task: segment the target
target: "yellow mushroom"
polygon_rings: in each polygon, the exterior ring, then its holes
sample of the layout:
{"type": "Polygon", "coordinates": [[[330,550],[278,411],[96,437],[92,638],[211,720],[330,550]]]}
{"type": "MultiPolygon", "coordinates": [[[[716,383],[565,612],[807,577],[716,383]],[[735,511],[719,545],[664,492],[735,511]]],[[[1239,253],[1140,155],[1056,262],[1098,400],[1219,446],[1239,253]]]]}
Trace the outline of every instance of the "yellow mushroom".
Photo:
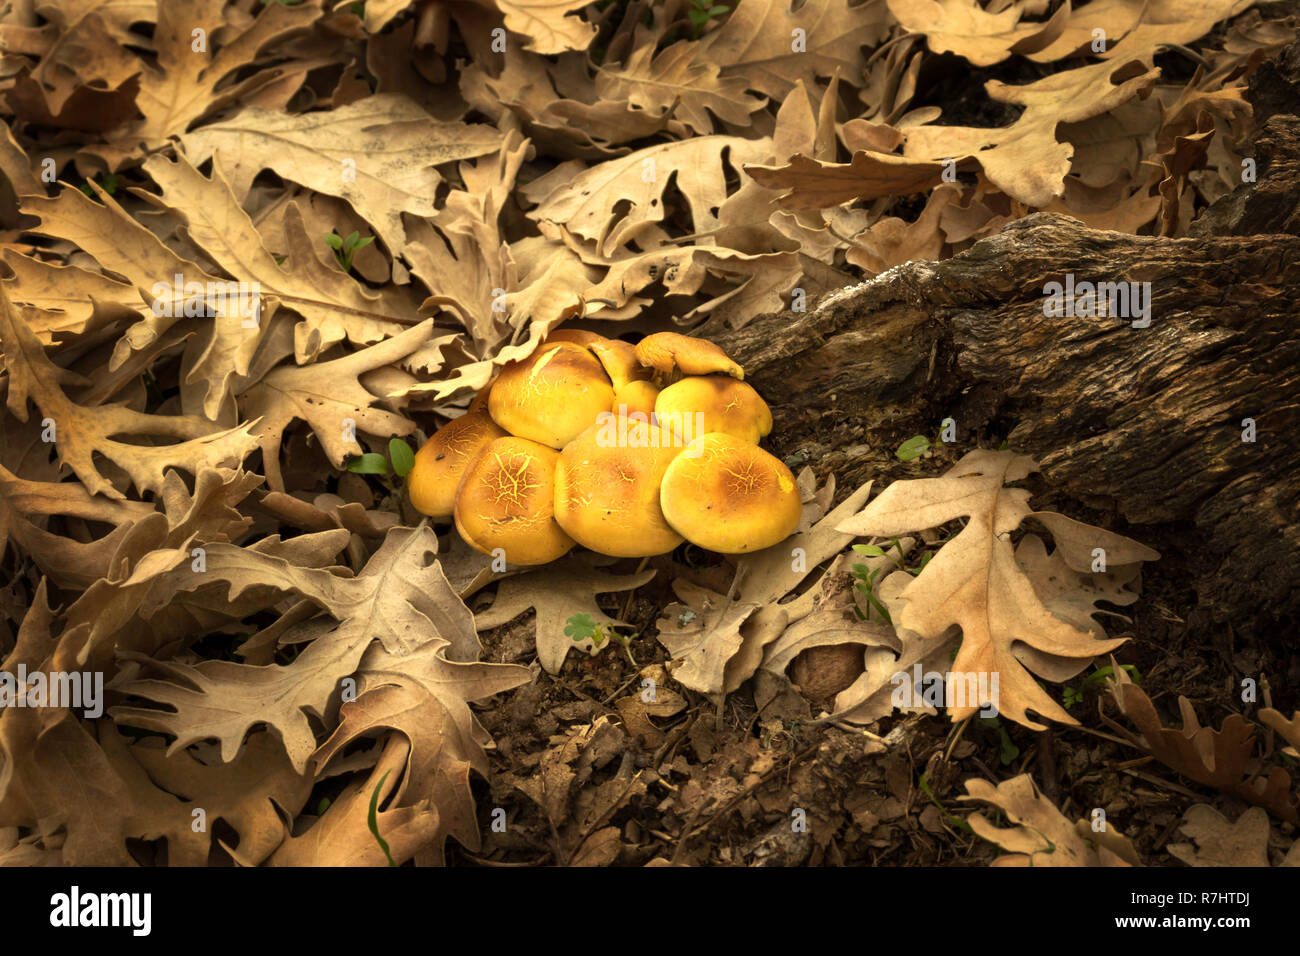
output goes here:
{"type": "Polygon", "coordinates": [[[748,553],[776,545],[796,530],[801,516],[801,497],[792,473],[782,462],[761,448],[734,436],[719,432],[700,436],[675,457],[664,474],[660,492],[661,510],[669,525],[693,543],[705,549],[728,554],[748,553]]]}
{"type": "Polygon", "coordinates": [[[439,519],[451,518],[453,512],[457,489],[464,472],[488,443],[508,434],[495,424],[486,410],[469,412],[443,426],[419,449],[406,482],[412,504],[420,513],[439,519]]]}
{"type": "Polygon", "coordinates": [[[573,440],[560,452],[555,481],[555,518],[566,533],[583,546],[600,553],[621,557],[641,557],[667,553],[683,541],[682,536],[667,523],[661,510],[659,490],[663,474],[683,448],[670,446],[660,430],[651,426],[641,417],[608,415],[573,440]]]}
{"type": "Polygon", "coordinates": [[[478,551],[489,554],[498,548],[503,549],[506,563],[524,565],[542,564],[558,559],[575,545],[554,519],[556,451],[537,442],[508,435],[488,444],[465,472],[457,494],[454,512],[455,525],[462,538],[478,551]]]}
{"type": "Polygon", "coordinates": [[[491,418],[510,434],[560,449],[592,424],[600,413],[610,411],[614,397],[614,388],[599,361],[584,347],[567,342],[560,342],[521,361],[507,363],[493,384],[488,401],[491,418]]]}
{"type": "Polygon", "coordinates": [[[672,374],[676,369],[687,375],[703,375],[722,373],[738,380],[744,379],[743,369],[726,355],[719,346],[706,340],[671,332],[659,332],[645,337],[635,347],[636,358],[642,365],[664,374],[672,374]]]}
{"type": "Polygon", "coordinates": [[[678,433],[696,437],[713,432],[725,432],[755,445],[772,430],[772,417],[769,407],[750,385],[725,376],[711,375],[684,378],[663,389],[656,399],[654,410],[661,426],[676,428],[678,433]]]}

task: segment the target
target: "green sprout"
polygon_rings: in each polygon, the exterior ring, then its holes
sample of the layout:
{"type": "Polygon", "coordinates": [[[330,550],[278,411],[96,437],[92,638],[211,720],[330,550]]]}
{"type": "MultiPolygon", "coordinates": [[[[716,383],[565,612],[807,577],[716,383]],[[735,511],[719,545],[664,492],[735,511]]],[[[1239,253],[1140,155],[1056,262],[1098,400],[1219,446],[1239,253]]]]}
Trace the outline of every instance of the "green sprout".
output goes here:
{"type": "Polygon", "coordinates": [[[388,457],[378,453],[365,453],[348,461],[346,467],[348,471],[356,474],[384,476],[389,475],[389,465],[391,460],[392,472],[400,478],[405,478],[414,466],[415,453],[407,442],[398,438],[394,438],[389,441],[388,457]]]}
{"type": "MultiPolygon", "coordinates": [[[[888,569],[884,566],[871,570],[867,565],[859,563],[851,565],[851,573],[855,580],[854,588],[870,606],[865,614],[855,605],[855,612],[859,619],[870,621],[870,614],[872,609],[876,610],[884,622],[893,625],[888,611],[875,594],[875,588],[881,574],[888,569]]],[[[889,556],[897,568],[915,576],[922,571],[933,554],[927,552],[916,567],[908,567],[905,562],[906,555],[897,537],[891,537],[891,549],[898,552],[896,558],[891,552],[876,545],[852,545],[854,551],[867,557],[882,557],[889,556]]]]}
{"type": "Polygon", "coordinates": [[[691,0],[691,5],[687,14],[694,32],[694,39],[699,39],[703,31],[710,21],[730,11],[730,7],[715,4],[710,0],[691,0]]]}
{"type": "MultiPolygon", "coordinates": [[[[1088,688],[1099,684],[1107,678],[1113,676],[1114,672],[1111,665],[1099,668],[1085,678],[1076,688],[1069,685],[1065,685],[1063,704],[1067,710],[1077,703],[1081,703],[1084,699],[1088,688]]],[[[1122,670],[1127,671],[1135,684],[1141,684],[1140,673],[1135,665],[1120,665],[1122,670]]]]}
{"type": "MultiPolygon", "coordinates": [[[[119,178],[116,174],[108,173],[100,173],[95,176],[93,181],[103,189],[110,196],[114,195],[119,184],[119,178]]],[[[95,199],[95,194],[90,185],[89,180],[80,186],[81,191],[91,198],[95,199]]]]}
{"type": "Polygon", "coordinates": [[[325,243],[334,251],[336,258],[346,273],[352,270],[353,258],[356,252],[373,242],[374,236],[361,238],[355,229],[345,239],[334,233],[327,234],[324,238],[325,243]]]}
{"type": "Polygon", "coordinates": [[[612,624],[596,624],[588,613],[577,613],[567,619],[564,633],[577,643],[590,638],[597,650],[607,638],[612,638],[621,643],[632,665],[638,667],[630,649],[630,643],[638,635],[634,634],[625,636],[619,633],[612,624]]]}
{"type": "Polygon", "coordinates": [[[999,736],[999,753],[1001,764],[1006,767],[1013,763],[1019,756],[1021,752],[1019,748],[1011,739],[998,717],[978,717],[976,722],[985,727],[998,730],[999,736]]]}
{"type": "Polygon", "coordinates": [[[917,435],[903,442],[895,452],[897,458],[902,461],[907,462],[921,457],[933,445],[927,436],[917,435]]]}

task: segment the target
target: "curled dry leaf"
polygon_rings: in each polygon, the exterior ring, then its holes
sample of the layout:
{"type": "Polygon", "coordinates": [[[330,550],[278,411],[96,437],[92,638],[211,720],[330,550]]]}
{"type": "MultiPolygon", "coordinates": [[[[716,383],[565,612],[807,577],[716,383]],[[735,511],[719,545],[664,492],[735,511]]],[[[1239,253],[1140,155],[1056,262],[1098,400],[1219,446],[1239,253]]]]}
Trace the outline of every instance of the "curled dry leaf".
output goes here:
{"type": "Polygon", "coordinates": [[[1200,725],[1189,701],[1181,695],[1178,700],[1183,723],[1181,731],[1164,727],[1151,701],[1121,668],[1114,667],[1115,678],[1107,682],[1121,713],[1137,727],[1139,734],[1134,740],[1166,766],[1195,781],[1221,790],[1262,808],[1282,820],[1293,823],[1300,822],[1300,789],[1296,789],[1288,772],[1277,766],[1269,768],[1266,776],[1252,758],[1256,726],[1239,714],[1229,714],[1218,731],[1200,725]]]}
{"type": "MultiPolygon", "coordinates": [[[[1198,804],[1187,809],[1179,829],[1194,843],[1171,843],[1168,848],[1171,855],[1192,867],[1270,867],[1268,848],[1270,832],[1268,814],[1260,807],[1252,807],[1242,812],[1235,823],[1208,805],[1198,804]]],[[[1278,866],[1300,868],[1300,840],[1295,840],[1278,866]]]]}
{"type": "Polygon", "coordinates": [[[1104,830],[1097,832],[1083,819],[1072,824],[1036,787],[1031,776],[1024,774],[995,785],[980,779],[970,779],[965,784],[969,795],[958,799],[988,803],[1004,813],[1014,827],[1001,829],[978,812],[965,818],[977,835],[998,845],[1009,852],[993,861],[992,866],[1076,867],[1083,866],[1141,866],[1141,862],[1133,845],[1108,821],[1104,830]]]}
{"type": "MultiPolygon", "coordinates": [[[[859,535],[892,536],[941,525],[960,517],[969,518],[964,528],[948,541],[900,596],[907,603],[896,623],[928,639],[938,639],[954,624],[962,629],[962,645],[951,669],[955,674],[977,676],[981,698],[951,709],[952,720],[961,720],[990,702],[1005,716],[1034,729],[1044,729],[1027,715],[1029,708],[1055,721],[1078,723],[1040,688],[1030,671],[1052,679],[1054,658],[1086,662],[1118,646],[1124,639],[1101,640],[1052,614],[1015,558],[1009,535],[1030,515],[1027,491],[1003,486],[1024,478],[1038,467],[1030,458],[1012,453],[978,450],[965,456],[940,478],[895,482],[858,515],[840,524],[836,530],[859,535]]],[[[1158,558],[1158,554],[1136,542],[1099,530],[1117,565],[1158,558]]]]}

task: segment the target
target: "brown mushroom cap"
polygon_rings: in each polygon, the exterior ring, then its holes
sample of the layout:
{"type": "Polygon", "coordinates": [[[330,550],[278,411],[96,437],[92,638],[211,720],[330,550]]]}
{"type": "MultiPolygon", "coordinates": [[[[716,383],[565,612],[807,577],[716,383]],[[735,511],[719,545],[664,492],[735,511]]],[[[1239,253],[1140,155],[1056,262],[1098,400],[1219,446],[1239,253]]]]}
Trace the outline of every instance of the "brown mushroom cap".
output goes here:
{"type": "Polygon", "coordinates": [[[488,400],[491,418],[512,435],[533,440],[557,449],[562,448],[594,422],[600,413],[610,411],[615,392],[600,363],[586,348],[565,341],[523,360],[506,364],[494,383],[488,400]]]}
{"type": "Polygon", "coordinates": [[[484,409],[467,413],[441,427],[416,453],[413,467],[407,476],[406,482],[412,504],[421,513],[436,518],[450,518],[453,513],[457,488],[466,469],[484,448],[495,439],[504,437],[507,433],[495,424],[484,409]]]}
{"type": "Polygon", "coordinates": [[[725,376],[711,375],[684,378],[663,389],[657,397],[654,410],[662,427],[675,427],[679,433],[697,436],[713,432],[724,432],[756,445],[772,428],[772,417],[768,405],[750,385],[725,376]],[[686,423],[686,416],[697,416],[690,419],[686,423]]]}
{"type": "Polygon", "coordinates": [[[661,443],[659,430],[640,420],[612,415],[582,433],[561,451],[556,469],[555,486],[555,516],[561,527],[578,543],[599,553],[620,557],[643,557],[669,552],[683,541],[682,536],[668,525],[661,510],[659,488],[665,470],[682,449],[661,443]],[[620,443],[619,435],[626,437],[626,443],[620,443]]]}
{"type": "Polygon", "coordinates": [[[726,433],[710,433],[695,440],[673,460],[664,474],[660,495],[662,511],[669,524],[693,543],[712,551],[729,554],[754,552],[777,544],[794,532],[801,518],[801,497],[792,473],[780,460],[753,444],[726,433]]]}
{"type": "Polygon", "coordinates": [[[496,547],[503,549],[507,563],[525,565],[543,564],[558,559],[575,545],[554,519],[556,451],[537,442],[512,436],[495,439],[486,446],[465,472],[457,494],[454,511],[455,525],[462,538],[478,551],[490,555],[496,547]]]}
{"type": "Polygon", "coordinates": [[[720,347],[709,341],[672,332],[661,332],[648,335],[635,346],[635,356],[642,365],[664,373],[670,373],[677,369],[687,375],[703,375],[722,373],[738,380],[744,379],[743,369],[726,355],[720,347]]]}

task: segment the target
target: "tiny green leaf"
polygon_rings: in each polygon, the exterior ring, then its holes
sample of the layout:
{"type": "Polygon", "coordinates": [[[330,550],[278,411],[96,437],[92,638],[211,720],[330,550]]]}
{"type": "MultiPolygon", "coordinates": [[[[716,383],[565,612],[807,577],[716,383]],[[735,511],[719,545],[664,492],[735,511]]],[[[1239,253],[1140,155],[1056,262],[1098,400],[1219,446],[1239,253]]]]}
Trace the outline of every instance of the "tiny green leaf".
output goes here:
{"type": "Polygon", "coordinates": [[[342,249],[343,245],[343,241],[336,233],[329,233],[324,238],[325,243],[332,249],[338,251],[342,249]]]}
{"type": "Polygon", "coordinates": [[[896,457],[902,461],[911,461],[919,457],[929,449],[931,443],[925,435],[917,435],[903,442],[896,452],[896,457]]]}
{"type": "Polygon", "coordinates": [[[860,554],[871,557],[883,557],[886,551],[875,545],[853,545],[853,550],[860,554]]]}
{"type": "Polygon", "coordinates": [[[388,471],[388,463],[383,455],[375,453],[367,453],[348,461],[347,466],[348,471],[359,474],[379,474],[386,475],[388,471]]]}
{"type": "Polygon", "coordinates": [[[414,466],[415,455],[409,444],[400,438],[392,438],[389,443],[389,455],[394,473],[404,479],[414,466]]]}

